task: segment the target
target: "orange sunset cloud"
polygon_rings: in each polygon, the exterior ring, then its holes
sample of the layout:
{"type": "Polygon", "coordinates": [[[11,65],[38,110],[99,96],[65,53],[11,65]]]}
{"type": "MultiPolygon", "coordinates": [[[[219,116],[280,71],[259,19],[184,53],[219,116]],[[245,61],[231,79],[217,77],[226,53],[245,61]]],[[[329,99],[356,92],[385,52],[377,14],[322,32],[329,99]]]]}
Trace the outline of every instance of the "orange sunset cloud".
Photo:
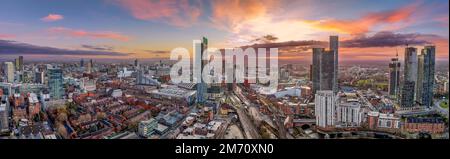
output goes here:
{"type": "Polygon", "coordinates": [[[418,3],[414,3],[403,7],[399,9],[395,10],[380,12],[369,13],[362,17],[358,19],[352,20],[342,20],[334,19],[315,21],[307,21],[312,25],[320,29],[328,31],[335,31],[340,33],[351,34],[358,34],[367,33],[372,28],[379,24],[403,22],[409,21],[413,13],[419,8],[420,4],[418,3]]]}

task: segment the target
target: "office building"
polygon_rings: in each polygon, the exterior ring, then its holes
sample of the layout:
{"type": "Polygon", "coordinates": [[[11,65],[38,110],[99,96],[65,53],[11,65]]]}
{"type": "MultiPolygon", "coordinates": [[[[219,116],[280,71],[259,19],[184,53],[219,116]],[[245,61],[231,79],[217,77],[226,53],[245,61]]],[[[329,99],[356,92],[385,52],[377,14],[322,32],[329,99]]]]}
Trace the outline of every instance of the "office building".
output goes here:
{"type": "Polygon", "coordinates": [[[50,97],[53,99],[61,99],[64,93],[63,82],[63,73],[61,69],[57,68],[51,68],[50,70],[49,68],[47,73],[48,79],[48,85],[50,92],[50,97]]]}
{"type": "Polygon", "coordinates": [[[24,69],[23,64],[23,56],[19,56],[19,58],[15,59],[15,70],[18,71],[23,71],[23,67],[24,69]]]}
{"type": "Polygon", "coordinates": [[[140,64],[138,60],[139,59],[135,59],[134,63],[134,67],[137,69],[141,68],[140,67],[140,64]]]}
{"type": "Polygon", "coordinates": [[[434,81],[435,67],[435,46],[425,46],[418,58],[418,67],[416,91],[416,99],[419,104],[426,106],[430,106],[432,105],[433,95],[434,81]]]}
{"type": "Polygon", "coordinates": [[[187,104],[191,104],[195,102],[196,96],[196,91],[188,90],[176,87],[167,87],[169,88],[164,88],[151,91],[150,94],[151,97],[164,100],[168,100],[177,101],[175,100],[186,102],[187,104]]]}
{"type": "Polygon", "coordinates": [[[315,95],[315,109],[316,121],[316,125],[323,128],[331,127],[335,126],[336,116],[335,117],[336,105],[336,101],[335,96],[333,91],[329,90],[325,91],[318,91],[315,95]]]}
{"type": "Polygon", "coordinates": [[[171,68],[170,66],[161,64],[161,65],[157,67],[155,72],[155,76],[160,77],[166,76],[170,76],[170,72],[171,68]]]}
{"type": "Polygon", "coordinates": [[[19,71],[23,71],[24,69],[24,60],[23,56],[19,56],[19,71]]]}
{"type": "Polygon", "coordinates": [[[80,87],[83,93],[92,92],[96,90],[96,84],[95,80],[94,80],[87,78],[82,78],[80,82],[80,87]]]}
{"type": "Polygon", "coordinates": [[[154,132],[158,125],[158,121],[152,118],[151,119],[143,121],[140,121],[138,127],[138,131],[139,135],[143,136],[144,137],[150,137],[154,132]]]}
{"type": "Polygon", "coordinates": [[[93,61],[91,58],[90,60],[87,67],[87,72],[89,73],[93,73],[93,68],[94,66],[93,61]]]}
{"type": "Polygon", "coordinates": [[[8,112],[8,101],[7,96],[1,95],[0,93],[0,132],[4,132],[9,130],[8,112]]]}
{"type": "Polygon", "coordinates": [[[0,82],[0,90],[1,94],[6,95],[4,96],[9,96],[15,93],[15,89],[12,88],[13,84],[9,83],[0,82]]]}
{"type": "Polygon", "coordinates": [[[140,85],[146,85],[159,86],[162,84],[156,79],[155,79],[151,76],[145,74],[143,70],[138,70],[137,72],[136,83],[140,85]]]}
{"type": "Polygon", "coordinates": [[[414,106],[415,104],[414,98],[414,94],[415,82],[413,81],[404,81],[401,94],[400,104],[402,108],[410,108],[414,106]]]}
{"type": "Polygon", "coordinates": [[[81,59],[80,62],[80,67],[84,67],[84,59],[81,59]]]}
{"type": "Polygon", "coordinates": [[[352,93],[342,93],[344,94],[340,94],[337,100],[336,111],[336,125],[340,127],[359,127],[362,121],[362,113],[361,104],[356,96],[350,94],[352,93]]]}
{"type": "Polygon", "coordinates": [[[368,112],[367,117],[368,128],[371,129],[399,129],[401,126],[400,122],[400,118],[395,116],[392,114],[386,114],[375,111],[370,111],[372,112],[368,112]]]}
{"type": "Polygon", "coordinates": [[[11,62],[5,62],[4,64],[3,71],[6,78],[6,82],[11,83],[13,83],[15,78],[15,73],[14,68],[15,70],[14,64],[11,62]]]}
{"type": "Polygon", "coordinates": [[[34,81],[34,83],[40,84],[44,84],[45,78],[44,72],[35,72],[34,81]]]}

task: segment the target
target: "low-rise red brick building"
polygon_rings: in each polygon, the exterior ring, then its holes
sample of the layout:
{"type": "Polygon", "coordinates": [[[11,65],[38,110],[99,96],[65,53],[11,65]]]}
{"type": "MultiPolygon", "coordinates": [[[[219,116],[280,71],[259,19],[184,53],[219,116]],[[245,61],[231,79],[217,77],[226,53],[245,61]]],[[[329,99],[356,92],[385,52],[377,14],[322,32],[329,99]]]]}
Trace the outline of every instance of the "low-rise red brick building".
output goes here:
{"type": "Polygon", "coordinates": [[[443,120],[439,118],[407,118],[407,119],[403,127],[406,131],[415,133],[418,132],[438,133],[440,133],[444,132],[445,126],[445,124],[443,120]]]}

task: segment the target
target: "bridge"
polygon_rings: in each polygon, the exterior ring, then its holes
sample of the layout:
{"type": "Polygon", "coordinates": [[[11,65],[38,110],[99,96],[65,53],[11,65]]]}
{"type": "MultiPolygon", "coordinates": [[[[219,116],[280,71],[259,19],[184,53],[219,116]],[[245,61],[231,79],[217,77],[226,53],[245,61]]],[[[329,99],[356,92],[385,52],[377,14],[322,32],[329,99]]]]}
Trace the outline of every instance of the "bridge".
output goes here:
{"type": "Polygon", "coordinates": [[[316,124],[316,119],[293,119],[293,122],[294,126],[298,127],[302,127],[307,125],[307,126],[311,127],[316,124]]]}

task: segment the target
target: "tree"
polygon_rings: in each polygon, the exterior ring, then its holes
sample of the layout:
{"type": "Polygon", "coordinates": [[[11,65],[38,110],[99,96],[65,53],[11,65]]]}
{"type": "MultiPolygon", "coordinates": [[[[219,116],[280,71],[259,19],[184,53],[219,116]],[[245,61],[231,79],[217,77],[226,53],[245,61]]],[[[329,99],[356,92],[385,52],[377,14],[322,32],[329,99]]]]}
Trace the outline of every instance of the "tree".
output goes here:
{"type": "Polygon", "coordinates": [[[271,139],[271,136],[264,127],[260,127],[260,130],[262,139],[271,139]]]}
{"type": "Polygon", "coordinates": [[[66,121],[68,118],[67,113],[63,112],[59,113],[58,113],[57,117],[57,121],[62,122],[66,121]]]}
{"type": "Polygon", "coordinates": [[[97,119],[100,120],[107,118],[106,117],[106,113],[102,112],[98,112],[96,116],[97,119]]]}
{"type": "Polygon", "coordinates": [[[56,126],[58,134],[64,138],[68,138],[68,133],[64,125],[60,122],[59,122],[55,124],[57,125],[56,126]]]}
{"type": "Polygon", "coordinates": [[[128,125],[128,129],[132,131],[137,131],[138,127],[138,123],[131,123],[128,125]]]}
{"type": "Polygon", "coordinates": [[[65,104],[66,106],[69,110],[73,110],[77,108],[77,104],[73,102],[68,102],[65,104]]]}

